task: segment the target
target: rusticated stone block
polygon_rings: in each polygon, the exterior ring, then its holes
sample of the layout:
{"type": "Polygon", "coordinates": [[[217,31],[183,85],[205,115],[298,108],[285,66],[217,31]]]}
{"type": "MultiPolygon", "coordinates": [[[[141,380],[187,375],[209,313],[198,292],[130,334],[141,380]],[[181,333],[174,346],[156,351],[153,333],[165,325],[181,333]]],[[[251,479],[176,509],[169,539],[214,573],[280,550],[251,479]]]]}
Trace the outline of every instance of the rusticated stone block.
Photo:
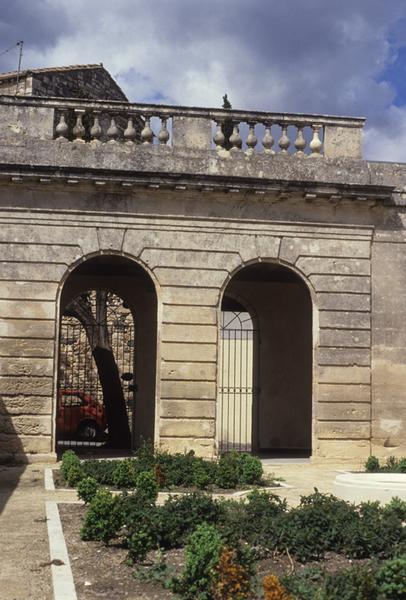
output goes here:
{"type": "Polygon", "coordinates": [[[369,349],[357,348],[353,349],[349,348],[340,348],[332,347],[328,348],[324,347],[325,348],[319,348],[318,361],[319,365],[326,366],[330,365],[335,366],[344,365],[353,366],[369,366],[371,360],[370,351],[369,349]]]}
{"type": "Polygon", "coordinates": [[[334,329],[370,329],[371,325],[370,313],[366,313],[343,311],[330,311],[324,310],[319,312],[319,324],[321,328],[326,327],[334,329]]]}
{"type": "Polygon", "coordinates": [[[8,377],[0,376],[0,395],[28,395],[47,396],[51,396],[53,391],[53,379],[49,377],[8,377]]]}
{"type": "Polygon", "coordinates": [[[214,437],[215,431],[215,424],[214,420],[208,419],[172,419],[162,418],[161,421],[160,432],[163,437],[184,437],[188,435],[198,438],[205,438],[214,437]]]}
{"type": "Polygon", "coordinates": [[[179,343],[163,342],[161,345],[161,355],[164,360],[177,361],[208,361],[215,362],[217,354],[217,344],[215,343],[206,344],[194,343],[179,343]]]}
{"type": "Polygon", "coordinates": [[[48,376],[52,377],[53,373],[53,367],[54,363],[53,359],[32,357],[33,358],[21,357],[16,357],[10,358],[2,357],[0,363],[0,375],[33,376],[48,376]]]}
{"type": "Polygon", "coordinates": [[[319,293],[318,296],[319,304],[319,308],[325,310],[331,310],[358,311],[362,312],[370,310],[370,296],[365,294],[356,294],[334,293],[319,293]]]}
{"type": "Polygon", "coordinates": [[[320,383],[350,383],[354,384],[358,383],[363,384],[370,384],[370,367],[348,366],[327,366],[325,367],[320,367],[319,372],[319,379],[320,383]]]}
{"type": "Polygon", "coordinates": [[[207,458],[213,458],[215,454],[214,438],[201,438],[185,437],[181,438],[177,437],[166,437],[162,436],[160,439],[160,448],[171,453],[185,453],[192,450],[199,456],[207,458]]]}
{"type": "Polygon", "coordinates": [[[4,357],[9,356],[13,357],[17,356],[24,357],[29,357],[52,358],[54,354],[54,338],[46,339],[5,338],[0,338],[0,355],[4,357]]]}
{"type": "MultiPolygon", "coordinates": [[[[319,420],[332,421],[370,421],[370,415],[371,411],[369,403],[347,402],[319,402],[317,409],[317,416],[319,420]]],[[[321,433],[320,428],[318,428],[319,433],[321,433]]]]}
{"type": "Polygon", "coordinates": [[[216,343],[217,339],[217,330],[216,326],[187,324],[164,324],[162,327],[162,341],[173,342],[186,342],[209,343],[216,343]]]}
{"type": "Polygon", "coordinates": [[[15,433],[19,435],[51,435],[51,418],[48,416],[39,416],[35,415],[23,416],[12,416],[0,415],[0,433],[12,434],[15,433]]]}
{"type": "Polygon", "coordinates": [[[52,452],[51,436],[37,435],[32,436],[26,435],[21,435],[0,433],[0,453],[11,455],[17,453],[47,453],[52,452]]]}
{"type": "Polygon", "coordinates": [[[0,337],[25,338],[23,337],[53,339],[55,330],[55,322],[52,320],[28,320],[22,319],[18,320],[10,319],[0,320],[0,337]]]}
{"type": "Polygon", "coordinates": [[[366,458],[370,455],[370,449],[371,449],[369,440],[353,439],[344,440],[326,439],[322,439],[317,441],[316,447],[314,449],[314,455],[313,462],[317,462],[317,459],[329,460],[337,462],[344,460],[349,460],[361,467],[366,458]]]}
{"type": "Polygon", "coordinates": [[[370,348],[371,336],[369,331],[364,331],[347,329],[343,330],[337,329],[321,329],[319,338],[320,346],[343,347],[349,348],[353,347],[362,348],[370,348]]]}
{"type": "Polygon", "coordinates": [[[220,291],[216,289],[206,289],[202,287],[197,288],[171,286],[171,287],[162,287],[162,299],[164,303],[175,305],[187,305],[210,306],[217,306],[220,291]]]}
{"type": "Polygon", "coordinates": [[[371,388],[369,385],[355,384],[356,385],[348,384],[342,384],[340,385],[319,383],[318,388],[318,400],[328,402],[364,402],[369,403],[371,400],[371,388]]]}
{"type": "Polygon", "coordinates": [[[295,238],[289,238],[285,237],[282,241],[279,257],[294,265],[299,256],[313,256],[334,257],[365,258],[369,259],[370,255],[370,241],[335,240],[295,238]]]}
{"type": "Polygon", "coordinates": [[[216,399],[216,387],[215,382],[197,381],[162,381],[161,386],[161,397],[167,399],[175,399],[179,398],[190,399],[216,399]]]}
{"type": "Polygon", "coordinates": [[[352,421],[348,420],[346,421],[319,421],[317,424],[317,434],[319,439],[331,439],[335,440],[340,438],[345,439],[362,439],[369,440],[371,436],[371,427],[369,421],[352,421]]]}
{"type": "Polygon", "coordinates": [[[205,325],[216,325],[217,321],[217,310],[213,307],[188,306],[176,305],[164,305],[163,310],[163,323],[173,323],[205,325]]]}
{"type": "Polygon", "coordinates": [[[336,275],[311,275],[310,280],[317,292],[346,292],[368,294],[370,293],[370,278],[366,276],[360,277],[356,276],[336,275]]]}
{"type": "Polygon", "coordinates": [[[188,419],[190,418],[194,419],[199,418],[215,418],[216,409],[216,405],[215,401],[185,400],[161,400],[161,416],[169,418],[184,418],[188,419]]]}
{"type": "Polygon", "coordinates": [[[50,397],[42,396],[26,396],[22,395],[18,396],[7,396],[3,395],[0,404],[0,414],[17,415],[17,414],[36,415],[49,415],[49,419],[52,412],[52,400],[50,397]]]}
{"type": "Polygon", "coordinates": [[[217,371],[216,364],[212,363],[184,362],[165,362],[162,366],[161,376],[163,380],[188,380],[215,381],[217,371]]]}

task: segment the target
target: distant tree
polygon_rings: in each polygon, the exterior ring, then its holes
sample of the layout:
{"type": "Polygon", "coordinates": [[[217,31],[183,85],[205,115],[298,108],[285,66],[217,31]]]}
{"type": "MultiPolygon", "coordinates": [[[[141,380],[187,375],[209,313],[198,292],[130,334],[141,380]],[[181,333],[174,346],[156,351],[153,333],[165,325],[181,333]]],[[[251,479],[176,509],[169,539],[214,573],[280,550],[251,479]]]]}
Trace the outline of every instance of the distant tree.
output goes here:
{"type": "Polygon", "coordinates": [[[225,109],[230,110],[232,109],[232,105],[228,98],[227,92],[223,97],[223,103],[222,108],[225,109]]]}
{"type": "Polygon", "coordinates": [[[131,448],[131,435],[123,390],[117,363],[111,346],[107,320],[108,292],[104,290],[97,290],[95,296],[95,302],[93,306],[89,293],[82,294],[71,301],[64,311],[64,315],[76,318],[82,325],[85,331],[97,369],[100,383],[103,394],[103,400],[108,426],[108,444],[114,448],[131,448]]]}

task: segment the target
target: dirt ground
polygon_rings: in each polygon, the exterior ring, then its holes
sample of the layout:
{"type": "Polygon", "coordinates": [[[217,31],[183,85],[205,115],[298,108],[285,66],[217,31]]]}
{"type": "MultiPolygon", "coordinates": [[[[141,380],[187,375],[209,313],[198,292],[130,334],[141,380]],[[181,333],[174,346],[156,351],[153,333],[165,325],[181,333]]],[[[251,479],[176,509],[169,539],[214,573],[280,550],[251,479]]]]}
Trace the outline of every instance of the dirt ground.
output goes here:
{"type": "MultiPolygon", "coordinates": [[[[159,582],[153,583],[139,580],[133,576],[135,568],[126,563],[127,550],[119,545],[104,546],[101,542],[85,542],[80,539],[80,530],[85,509],[84,505],[72,504],[61,504],[59,509],[75,582],[78,600],[97,600],[101,599],[128,600],[163,600],[176,598],[169,590],[165,590],[159,582]]],[[[304,565],[285,555],[278,555],[259,562],[257,568],[259,579],[270,573],[280,575],[303,569],[304,565]]],[[[333,553],[329,553],[323,562],[307,563],[307,566],[322,566],[332,572],[349,567],[353,562],[333,553]]],[[[183,550],[173,550],[165,553],[165,561],[179,572],[184,564],[183,550]]],[[[149,558],[153,560],[155,556],[152,552],[149,558]]]]}

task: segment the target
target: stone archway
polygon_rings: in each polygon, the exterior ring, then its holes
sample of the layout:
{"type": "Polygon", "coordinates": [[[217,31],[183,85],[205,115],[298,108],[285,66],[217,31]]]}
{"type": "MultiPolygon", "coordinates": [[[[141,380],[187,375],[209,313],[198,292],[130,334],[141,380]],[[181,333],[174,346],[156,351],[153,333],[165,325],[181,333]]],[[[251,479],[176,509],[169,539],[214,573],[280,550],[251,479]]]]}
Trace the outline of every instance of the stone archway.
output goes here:
{"type": "Polygon", "coordinates": [[[242,268],[229,281],[224,291],[221,309],[223,313],[232,306],[233,298],[240,298],[243,306],[249,306],[256,316],[257,342],[255,351],[250,354],[253,386],[252,403],[252,451],[278,456],[310,456],[312,451],[312,417],[313,351],[312,332],[313,308],[309,290],[303,279],[292,269],[279,263],[259,262],[242,268]]]}
{"type": "Polygon", "coordinates": [[[77,449],[94,446],[116,450],[129,450],[138,446],[144,440],[154,441],[155,425],[155,397],[157,342],[157,295],[153,281],[145,269],[130,259],[117,255],[98,255],[84,261],[70,273],[63,285],[60,301],[59,371],[56,410],[56,429],[57,451],[72,443],[77,449]],[[67,360],[72,373],[66,372],[67,355],[65,351],[67,342],[73,348],[67,360]],[[84,421],[93,423],[93,433],[97,430],[97,439],[85,428],[84,421]],[[69,413],[74,424],[68,427],[62,423],[67,418],[62,412],[69,413]],[[78,359],[74,352],[81,352],[88,355],[78,359]],[[71,331],[70,339],[66,341],[67,331],[71,331]],[[73,371],[83,369],[79,375],[73,371]],[[67,320],[71,325],[67,329],[67,320]]]}

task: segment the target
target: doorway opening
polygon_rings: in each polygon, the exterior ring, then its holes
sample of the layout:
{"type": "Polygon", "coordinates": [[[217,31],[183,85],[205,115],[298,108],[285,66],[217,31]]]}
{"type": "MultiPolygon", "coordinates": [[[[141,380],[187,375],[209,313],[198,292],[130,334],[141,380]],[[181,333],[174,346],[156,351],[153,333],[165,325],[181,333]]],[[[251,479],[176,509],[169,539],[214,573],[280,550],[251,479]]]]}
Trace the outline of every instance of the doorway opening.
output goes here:
{"type": "Polygon", "coordinates": [[[312,367],[313,363],[312,318],[312,302],[307,285],[292,269],[276,263],[260,262],[243,268],[234,275],[226,287],[221,305],[220,368],[218,399],[218,443],[221,450],[253,451],[264,456],[277,457],[309,457],[312,450],[312,367]]]}
{"type": "Polygon", "coordinates": [[[59,453],[69,448],[92,454],[125,454],[138,447],[143,440],[154,441],[155,403],[157,304],[155,288],[151,279],[144,269],[137,264],[124,257],[102,255],[85,261],[69,275],[62,290],[59,347],[59,367],[56,406],[56,449],[59,453]]]}

